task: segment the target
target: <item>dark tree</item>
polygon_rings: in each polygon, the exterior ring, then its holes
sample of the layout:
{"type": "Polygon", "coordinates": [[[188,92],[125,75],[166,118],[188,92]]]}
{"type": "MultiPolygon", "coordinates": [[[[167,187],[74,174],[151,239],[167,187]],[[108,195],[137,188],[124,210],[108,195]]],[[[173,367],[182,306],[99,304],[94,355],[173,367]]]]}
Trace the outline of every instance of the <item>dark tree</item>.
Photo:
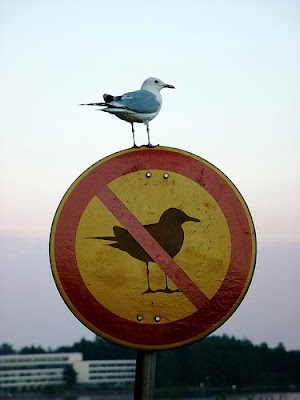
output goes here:
{"type": "Polygon", "coordinates": [[[37,347],[33,346],[25,346],[27,347],[23,347],[19,352],[19,354],[37,354],[46,353],[45,349],[44,349],[40,346],[37,347]]]}
{"type": "Polygon", "coordinates": [[[0,355],[8,355],[15,354],[16,352],[13,347],[13,346],[7,343],[4,343],[0,345],[0,355]]]}
{"type": "Polygon", "coordinates": [[[63,377],[64,381],[67,386],[72,387],[77,381],[77,373],[73,367],[72,365],[66,365],[63,371],[63,377]]]}

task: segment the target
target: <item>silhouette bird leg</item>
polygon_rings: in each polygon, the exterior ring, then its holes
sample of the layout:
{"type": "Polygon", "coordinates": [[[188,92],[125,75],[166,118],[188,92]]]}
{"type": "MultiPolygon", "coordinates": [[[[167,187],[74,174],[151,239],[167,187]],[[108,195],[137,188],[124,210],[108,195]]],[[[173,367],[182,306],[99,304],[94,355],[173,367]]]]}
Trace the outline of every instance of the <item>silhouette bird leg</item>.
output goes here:
{"type": "Polygon", "coordinates": [[[168,282],[168,278],[166,272],[165,274],[165,279],[166,283],[165,290],[167,290],[168,289],[169,291],[168,282]]]}
{"type": "Polygon", "coordinates": [[[173,290],[168,287],[168,278],[166,272],[165,275],[165,279],[166,285],[164,290],[162,290],[163,292],[168,293],[180,292],[180,290],[178,288],[174,290],[173,290]]]}
{"type": "Polygon", "coordinates": [[[150,287],[149,273],[149,269],[148,262],[144,263],[146,264],[147,282],[147,290],[141,294],[150,293],[154,293],[154,292],[150,287]]]}
{"type": "Polygon", "coordinates": [[[133,143],[134,143],[133,147],[137,147],[136,142],[135,144],[135,140],[134,125],[132,121],[131,123],[133,138],[133,143]]]}

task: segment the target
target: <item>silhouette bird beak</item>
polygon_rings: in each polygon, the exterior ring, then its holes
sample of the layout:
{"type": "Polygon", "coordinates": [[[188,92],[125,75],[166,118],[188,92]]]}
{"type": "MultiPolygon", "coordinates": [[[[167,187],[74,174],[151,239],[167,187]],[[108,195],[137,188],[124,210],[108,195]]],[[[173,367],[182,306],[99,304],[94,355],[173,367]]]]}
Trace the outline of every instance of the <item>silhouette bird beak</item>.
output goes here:
{"type": "Polygon", "coordinates": [[[201,222],[199,219],[188,216],[186,217],[188,217],[187,220],[187,221],[200,222],[201,222]]]}

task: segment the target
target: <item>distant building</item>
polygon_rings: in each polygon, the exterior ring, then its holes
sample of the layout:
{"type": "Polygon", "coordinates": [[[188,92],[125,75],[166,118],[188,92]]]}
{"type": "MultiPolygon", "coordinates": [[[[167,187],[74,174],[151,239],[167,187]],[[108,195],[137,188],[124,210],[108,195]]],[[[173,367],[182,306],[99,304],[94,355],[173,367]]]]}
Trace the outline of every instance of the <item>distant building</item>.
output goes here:
{"type": "Polygon", "coordinates": [[[20,355],[8,355],[0,356],[0,389],[9,389],[16,388],[20,389],[27,388],[38,388],[50,385],[60,385],[64,384],[63,375],[64,368],[68,365],[72,365],[77,374],[77,383],[82,384],[115,383],[133,382],[135,378],[135,360],[106,360],[82,361],[82,353],[46,353],[44,354],[20,355]]]}
{"type": "Polygon", "coordinates": [[[74,368],[78,374],[77,379],[78,383],[86,384],[111,383],[118,383],[133,382],[135,379],[135,360],[97,360],[93,361],[85,361],[77,362],[73,364],[74,368]]]}

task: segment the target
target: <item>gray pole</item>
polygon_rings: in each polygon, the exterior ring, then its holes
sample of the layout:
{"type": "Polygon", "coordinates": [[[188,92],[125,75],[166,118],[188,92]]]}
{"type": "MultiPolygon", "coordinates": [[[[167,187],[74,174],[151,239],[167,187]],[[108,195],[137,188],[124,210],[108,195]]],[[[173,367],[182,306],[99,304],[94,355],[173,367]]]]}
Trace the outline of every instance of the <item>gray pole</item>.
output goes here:
{"type": "Polygon", "coordinates": [[[137,353],[136,368],[135,383],[134,400],[153,400],[155,378],[156,362],[156,352],[150,351],[138,350],[137,353]]]}

